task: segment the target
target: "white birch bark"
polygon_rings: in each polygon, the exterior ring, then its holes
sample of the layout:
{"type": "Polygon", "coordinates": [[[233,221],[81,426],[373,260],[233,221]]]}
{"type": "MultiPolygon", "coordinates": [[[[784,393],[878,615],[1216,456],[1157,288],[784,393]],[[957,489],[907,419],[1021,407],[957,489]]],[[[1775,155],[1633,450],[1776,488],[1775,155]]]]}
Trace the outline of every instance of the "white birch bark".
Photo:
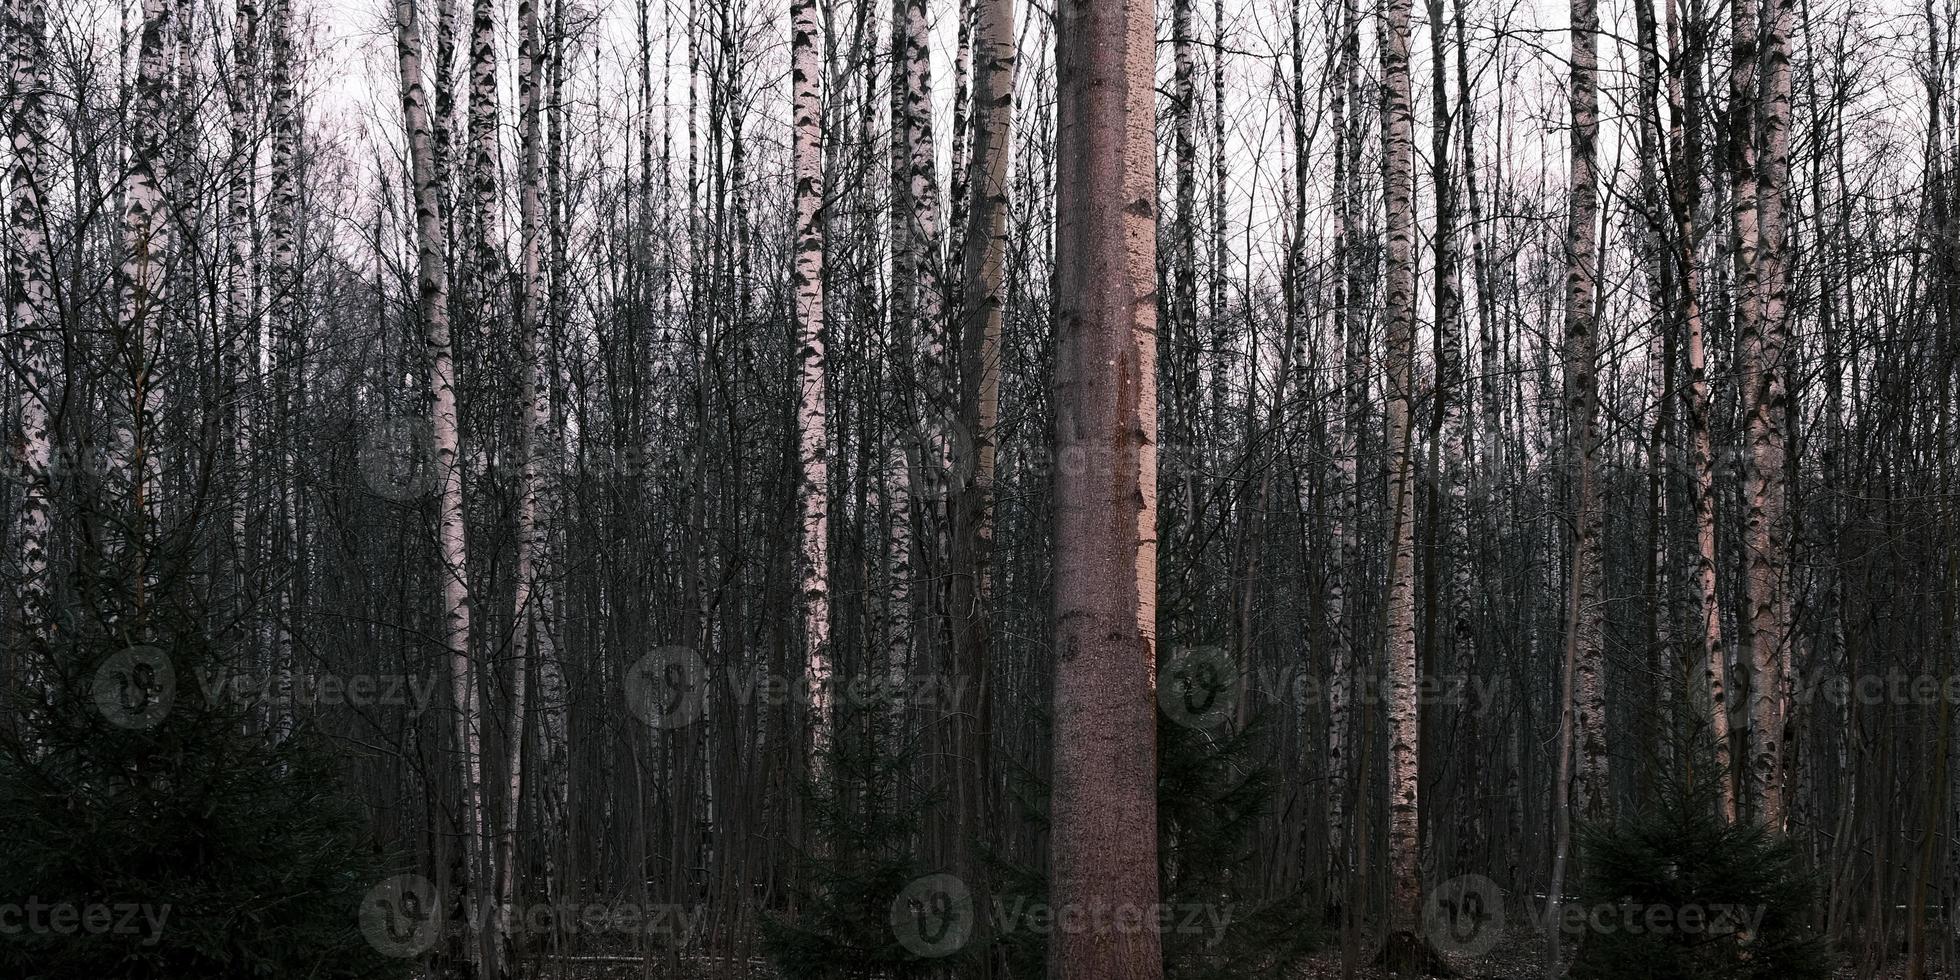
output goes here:
{"type": "Polygon", "coordinates": [[[60,331],[52,288],[53,262],[41,197],[48,174],[44,149],[47,88],[40,68],[47,57],[45,34],[46,0],[7,0],[5,31],[9,54],[8,125],[11,159],[7,214],[9,280],[8,299],[16,347],[6,361],[15,372],[19,431],[7,448],[15,458],[6,462],[19,480],[11,535],[16,616],[23,636],[46,637],[52,629],[52,586],[48,564],[51,545],[50,480],[54,446],[49,407],[55,399],[55,343],[60,331]]]}
{"type": "Polygon", "coordinates": [[[894,355],[885,367],[891,380],[891,410],[897,417],[886,422],[897,433],[887,453],[898,458],[881,460],[890,525],[886,543],[887,607],[885,616],[891,668],[906,664],[910,646],[909,564],[910,560],[910,475],[908,470],[911,404],[909,391],[899,390],[911,382],[917,287],[911,243],[910,119],[908,89],[900,63],[904,60],[908,0],[894,0],[890,10],[889,51],[892,62],[887,104],[888,126],[885,167],[889,193],[885,225],[891,271],[886,346],[894,355]]]}
{"type": "Polygon", "coordinates": [[[1666,7],[1670,53],[1668,73],[1670,181],[1669,199],[1676,230],[1677,263],[1681,289],[1688,376],[1685,397],[1692,504],[1696,543],[1690,571],[1698,626],[1696,631],[1708,700],[1705,706],[1724,819],[1734,822],[1737,810],[1727,690],[1727,658],[1717,586],[1717,548],[1713,449],[1710,428],[1711,399],[1704,320],[1701,308],[1702,273],[1696,258],[1699,231],[1696,225],[1695,205],[1700,182],[1698,154],[1691,154],[1684,122],[1688,110],[1683,79],[1685,69],[1678,0],[1670,0],[1666,7]]]}
{"type": "Polygon", "coordinates": [[[251,486],[246,470],[250,459],[252,374],[257,367],[247,359],[254,349],[259,323],[256,313],[252,201],[258,178],[258,155],[253,133],[258,85],[258,8],[256,0],[237,0],[232,29],[232,69],[228,89],[229,133],[231,155],[226,224],[230,240],[226,278],[225,378],[236,388],[226,408],[229,446],[234,468],[234,486],[228,495],[230,544],[236,590],[243,594],[247,544],[247,525],[251,486]]]}
{"type": "Polygon", "coordinates": [[[1168,530],[1174,544],[1169,553],[1175,556],[1195,550],[1180,540],[1194,533],[1189,525],[1195,509],[1194,468],[1186,459],[1197,441],[1200,353],[1196,338],[1198,273],[1196,248],[1198,163],[1195,138],[1197,109],[1194,0],[1172,0],[1173,73],[1170,104],[1173,152],[1174,214],[1170,230],[1171,255],[1166,269],[1172,286],[1165,346],[1171,352],[1167,363],[1173,373],[1165,414],[1176,458],[1185,464],[1175,468],[1178,485],[1172,489],[1173,526],[1168,530]]]}
{"type": "MultiPolygon", "coordinates": [[[[297,448],[294,441],[303,409],[303,367],[300,361],[302,307],[298,271],[298,227],[299,191],[297,167],[299,128],[294,58],[290,21],[292,0],[268,0],[267,17],[269,112],[268,293],[267,323],[271,334],[271,384],[275,401],[273,424],[278,427],[276,530],[284,575],[278,595],[280,605],[274,666],[283,678],[291,675],[294,665],[297,627],[301,614],[298,586],[304,575],[297,570],[306,559],[300,538],[297,448]]],[[[290,704],[280,706],[277,721],[281,734],[290,733],[293,723],[290,704]]]]}
{"type": "MultiPolygon", "coordinates": [[[[1432,63],[1432,181],[1436,217],[1432,238],[1435,257],[1436,407],[1441,469],[1436,475],[1443,496],[1436,509],[1446,583],[1435,610],[1449,632],[1435,631],[1451,657],[1447,670],[1473,670],[1476,662],[1469,604],[1473,596],[1468,500],[1468,461],[1472,452],[1468,405],[1461,252],[1456,221],[1457,192],[1450,157],[1453,116],[1447,100],[1447,35],[1442,0],[1428,0],[1432,63]]],[[[1469,112],[1469,104],[1459,104],[1456,115],[1469,112]]]]}
{"type": "MultiPolygon", "coordinates": [[[[969,829],[955,834],[954,859],[982,908],[992,899],[991,872],[973,828],[989,826],[995,813],[991,776],[992,701],[994,509],[1000,394],[1000,351],[1005,319],[1009,155],[1014,107],[1015,40],[1013,0],[974,0],[971,157],[963,172],[968,204],[960,209],[968,223],[960,234],[958,424],[953,545],[949,588],[953,635],[953,672],[973,698],[949,713],[958,778],[956,826],[969,829]]],[[[989,941],[991,923],[978,922],[977,941],[989,941]]],[[[972,976],[987,977],[985,964],[976,964],[972,976]]]]}
{"type": "MultiPolygon", "coordinates": [[[[1744,475],[1745,533],[1745,612],[1751,659],[1749,705],[1751,735],[1748,771],[1757,820],[1774,832],[1784,829],[1786,810],[1783,776],[1789,649],[1789,537],[1786,525],[1787,491],[1785,475],[1788,417],[1786,371],[1788,340],[1784,213],[1789,166],[1791,83],[1789,39],[1794,5],[1787,0],[1767,0],[1765,43],[1757,99],[1735,105],[1732,112],[1760,112],[1762,150],[1757,171],[1755,266],[1753,280],[1737,286],[1756,290],[1753,319],[1739,319],[1744,361],[1743,413],[1747,451],[1744,475]]],[[[1744,31],[1743,8],[1756,9],[1752,0],[1738,0],[1735,31],[1744,31]]],[[[1744,41],[1737,40],[1737,72],[1742,71],[1744,41]]],[[[1747,30],[1758,29],[1752,16],[1747,30]]]]}
{"type": "Polygon", "coordinates": [[[542,259],[543,236],[541,190],[542,69],[537,0],[519,0],[519,65],[521,296],[519,308],[520,413],[520,479],[516,518],[513,613],[514,635],[507,749],[508,768],[499,862],[502,940],[509,955],[511,915],[515,908],[519,862],[517,850],[526,775],[524,752],[529,708],[531,662],[552,660],[553,632],[548,576],[554,469],[548,462],[556,435],[552,425],[551,394],[542,339],[545,292],[542,259]]]}
{"type": "Polygon", "coordinates": [[[154,469],[155,432],[162,405],[161,351],[164,307],[162,301],[168,234],[165,188],[167,166],[164,154],[164,95],[169,65],[166,44],[174,11],[169,0],[143,0],[136,78],[130,112],[130,145],[120,190],[122,205],[122,254],[118,271],[117,342],[128,387],[129,405],[114,464],[127,488],[133,515],[140,517],[152,509],[150,470],[154,469]]]}
{"type": "MultiPolygon", "coordinates": [[[[548,592],[537,607],[548,628],[541,632],[538,671],[542,785],[540,791],[540,824],[543,828],[547,886],[556,892],[570,790],[567,702],[561,648],[555,639],[560,612],[556,555],[562,553],[562,505],[555,495],[562,492],[561,461],[566,458],[565,399],[554,399],[550,405],[551,437],[543,446],[545,454],[539,462],[550,479],[554,497],[547,501],[549,524],[544,540],[546,570],[540,577],[548,592]]],[[[550,129],[546,158],[546,231],[550,246],[548,289],[542,312],[549,320],[549,331],[561,330],[566,316],[570,286],[569,230],[565,204],[565,156],[569,153],[568,111],[564,103],[566,63],[566,21],[564,0],[553,0],[545,96],[550,129]]],[[[556,385],[559,376],[555,370],[549,383],[556,385]]]]}
{"type": "Polygon", "coordinates": [[[1579,803],[1588,820],[1610,816],[1604,732],[1604,656],[1602,522],[1596,460],[1600,441],[1598,414],[1598,347],[1596,313],[1598,268],[1598,192],[1595,159],[1598,129],[1597,50],[1598,18],[1596,0],[1575,0],[1572,5],[1571,120],[1567,293],[1563,350],[1574,487],[1574,535],[1568,615],[1568,644],[1573,645],[1577,672],[1574,737],[1577,741],[1579,803]]]}
{"type": "Polygon", "coordinates": [[[1332,855],[1330,893],[1335,894],[1352,869],[1346,814],[1350,795],[1348,753],[1351,725],[1350,689],[1355,669],[1355,614],[1347,600],[1349,576],[1356,575],[1359,543],[1356,507],[1359,431],[1365,423],[1366,381],[1363,372],[1366,339],[1358,253],[1359,215],[1355,201],[1361,150],[1359,87],[1359,13],[1352,0],[1342,0],[1340,54],[1333,101],[1337,153],[1334,165],[1335,296],[1334,315],[1339,342],[1343,345],[1341,377],[1342,404],[1329,418],[1335,447],[1335,474],[1330,491],[1334,498],[1332,538],[1337,545],[1328,580],[1328,616],[1334,633],[1330,661],[1327,746],[1328,798],[1328,838],[1332,855]]]}
{"type": "Polygon", "coordinates": [[[926,0],[907,0],[905,16],[905,73],[911,216],[908,238],[916,293],[915,339],[918,345],[918,391],[923,417],[915,421],[919,451],[915,467],[915,493],[924,492],[932,498],[932,512],[918,515],[937,517],[938,554],[945,554],[945,492],[951,471],[952,378],[946,312],[946,286],[942,250],[941,209],[932,108],[933,85],[926,0]]]}
{"type": "Polygon", "coordinates": [[[431,439],[436,455],[438,543],[443,584],[441,634],[448,656],[451,690],[455,708],[454,731],[460,763],[469,880],[463,884],[468,902],[475,906],[486,893],[480,736],[472,657],[459,428],[450,327],[449,286],[445,257],[445,230],[434,165],[430,114],[423,80],[421,39],[416,20],[415,0],[398,0],[396,7],[397,52],[416,213],[418,310],[422,323],[429,370],[431,439]]]}
{"type": "Polygon", "coordinates": [[[822,116],[822,44],[816,0],[793,0],[791,15],[791,57],[794,143],[793,166],[796,223],[793,285],[798,334],[799,389],[798,434],[800,519],[800,594],[804,624],[804,672],[812,694],[805,732],[813,775],[820,778],[831,732],[828,565],[828,440],[826,430],[825,368],[826,346],[824,278],[825,239],[822,116]]]}
{"type": "Polygon", "coordinates": [[[469,328],[485,337],[498,317],[497,295],[506,269],[499,192],[500,165],[500,106],[497,73],[497,6],[494,0],[473,0],[469,54],[470,92],[467,133],[470,150],[469,176],[473,199],[470,217],[474,227],[473,256],[464,287],[474,290],[475,310],[469,328]]]}
{"type": "MultiPolygon", "coordinates": [[[[1597,423],[1597,234],[1598,194],[1595,164],[1598,112],[1596,79],[1598,22],[1596,0],[1572,0],[1571,11],[1570,111],[1571,121],[1567,243],[1568,265],[1563,349],[1574,523],[1567,598],[1565,647],[1558,734],[1558,771],[1553,787],[1555,816],[1553,869],[1548,891],[1551,912],[1547,921],[1556,921],[1564,889],[1564,876],[1570,850],[1575,768],[1579,806],[1588,819],[1604,818],[1610,813],[1603,732],[1603,670],[1604,640],[1600,589],[1603,569],[1600,538],[1602,519],[1596,479],[1597,423]]],[[[1548,946],[1547,978],[1561,975],[1564,967],[1556,936],[1548,946]]]]}
{"type": "Polygon", "coordinates": [[[1388,502],[1387,541],[1388,565],[1384,659],[1389,681],[1389,930],[1397,943],[1412,945],[1421,921],[1419,786],[1419,712],[1415,601],[1415,511],[1416,477],[1412,442],[1416,316],[1413,117],[1410,60],[1411,0],[1387,0],[1381,36],[1383,173],[1386,216],[1387,445],[1388,502]]]}

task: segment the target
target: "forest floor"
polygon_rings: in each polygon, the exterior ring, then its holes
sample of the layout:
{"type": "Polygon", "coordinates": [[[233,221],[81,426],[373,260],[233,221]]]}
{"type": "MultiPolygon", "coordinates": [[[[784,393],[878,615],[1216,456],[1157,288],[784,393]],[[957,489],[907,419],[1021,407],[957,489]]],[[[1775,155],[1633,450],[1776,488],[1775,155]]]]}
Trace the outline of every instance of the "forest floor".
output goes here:
{"type": "MultiPolygon", "coordinates": [[[[759,959],[738,965],[719,958],[697,962],[646,961],[631,955],[594,955],[576,957],[572,963],[550,963],[542,975],[565,980],[642,980],[677,977],[687,980],[778,980],[779,975],[759,959]]],[[[1544,934],[1528,924],[1514,923],[1490,950],[1474,956],[1454,952],[1441,954],[1460,980],[1535,980],[1543,976],[1546,953],[1544,934]]],[[[1333,980],[1343,977],[1341,949],[1336,944],[1303,960],[1292,980],[1333,980]]],[[[1904,962],[1896,962],[1868,977],[1860,978],[1854,965],[1842,965],[1831,975],[1838,980],[1906,980],[1904,962]]],[[[1371,962],[1362,964],[1354,974],[1355,980],[1389,980],[1379,965],[1371,962]]],[[[1953,980],[1953,973],[1936,969],[1928,974],[1928,980],[1953,980]]]]}
{"type": "MultiPolygon", "coordinates": [[[[1545,951],[1543,936],[1527,927],[1511,930],[1491,951],[1477,957],[1445,955],[1460,980],[1535,980],[1543,976],[1545,951]]],[[[646,973],[646,963],[631,961],[623,957],[616,960],[608,958],[574,963],[563,975],[553,969],[545,975],[570,980],[645,980],[649,977],[674,976],[661,967],[646,973]]],[[[703,965],[699,972],[680,974],[688,980],[777,980],[778,975],[761,963],[750,963],[747,969],[730,970],[726,964],[703,965]]],[[[1334,980],[1343,976],[1340,949],[1332,948],[1307,958],[1293,976],[1295,980],[1334,980]]],[[[1903,963],[1896,963],[1864,980],[1904,980],[1906,973],[1903,963]]],[[[1368,963],[1355,971],[1355,980],[1389,980],[1379,966],[1368,963]]],[[[1842,966],[1832,974],[1838,980],[1860,980],[1854,967],[1842,966]]],[[[1927,975],[1930,980],[1950,980],[1952,973],[1935,970],[1927,975]]]]}
{"type": "MultiPolygon", "coordinates": [[[[1487,952],[1473,956],[1456,953],[1441,954],[1460,980],[1536,980],[1544,976],[1546,953],[1545,936],[1528,924],[1514,923],[1487,952]]],[[[1306,958],[1294,976],[1294,980],[1336,980],[1343,977],[1341,950],[1337,944],[1306,958]]],[[[1906,970],[1902,959],[1869,976],[1861,979],[1854,965],[1842,965],[1831,974],[1837,980],[1905,980],[1906,970]]],[[[1355,980],[1388,980],[1386,973],[1375,962],[1361,964],[1354,974],[1355,980]]],[[[1934,969],[1927,974],[1928,980],[1954,980],[1951,972],[1934,969]]]]}

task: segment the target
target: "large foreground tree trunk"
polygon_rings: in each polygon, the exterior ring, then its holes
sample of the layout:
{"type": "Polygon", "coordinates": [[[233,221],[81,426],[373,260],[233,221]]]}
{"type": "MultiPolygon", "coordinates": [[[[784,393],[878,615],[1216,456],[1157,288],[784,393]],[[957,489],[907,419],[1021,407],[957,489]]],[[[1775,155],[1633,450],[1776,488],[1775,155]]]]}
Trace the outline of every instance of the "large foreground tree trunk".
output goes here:
{"type": "MultiPolygon", "coordinates": [[[[1051,901],[1057,910],[1108,908],[1154,909],[1158,899],[1154,677],[1156,530],[1156,308],[1153,9],[1141,0],[1072,0],[1058,31],[1057,266],[1056,442],[1060,460],[1056,480],[1054,748],[1051,901]]],[[[1152,931],[1067,930],[1051,938],[1048,972],[1056,980],[1157,980],[1163,975],[1159,938],[1152,931]]]]}

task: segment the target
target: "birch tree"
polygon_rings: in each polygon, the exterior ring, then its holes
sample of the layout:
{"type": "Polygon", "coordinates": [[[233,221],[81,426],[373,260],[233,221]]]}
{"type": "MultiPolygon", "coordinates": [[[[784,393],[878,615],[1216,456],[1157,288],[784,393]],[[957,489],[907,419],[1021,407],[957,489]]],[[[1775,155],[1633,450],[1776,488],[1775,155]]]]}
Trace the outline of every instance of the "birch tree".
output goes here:
{"type": "Polygon", "coordinates": [[[805,724],[813,772],[820,772],[819,761],[828,747],[831,727],[828,688],[832,668],[828,646],[828,440],[826,430],[824,287],[825,230],[824,223],[824,170],[822,124],[822,53],[816,0],[794,0],[791,13],[792,69],[796,227],[794,285],[797,323],[800,401],[797,421],[800,490],[800,567],[803,608],[804,673],[814,698],[805,724]]]}
{"type": "MultiPolygon", "coordinates": [[[[1554,785],[1555,849],[1548,895],[1548,921],[1558,921],[1572,831],[1573,768],[1576,755],[1578,804],[1588,821],[1610,818],[1604,737],[1604,635],[1601,623],[1603,574],[1601,555],[1602,514],[1597,487],[1598,420],[1598,364],[1596,323],[1598,191],[1594,166],[1599,123],[1596,80],[1598,15],[1595,0],[1574,0],[1572,6],[1570,92],[1571,119],[1566,306],[1563,349],[1573,505],[1573,542],[1568,574],[1566,632],[1559,705],[1558,772],[1554,785]]],[[[1547,980],[1563,975],[1559,939],[1549,937],[1547,980]]]]}
{"type": "Polygon", "coordinates": [[[1569,187],[1567,299],[1563,351],[1574,501],[1573,506],[1573,553],[1570,565],[1568,655],[1577,673],[1574,737],[1577,741],[1578,791],[1582,812],[1592,821],[1611,816],[1605,737],[1602,527],[1603,515],[1599,497],[1598,344],[1596,315],[1598,268],[1598,193],[1595,160],[1598,128],[1597,59],[1598,14],[1595,0],[1578,0],[1572,6],[1571,133],[1569,187]]]}
{"type": "Polygon", "coordinates": [[[1742,395],[1747,450],[1744,480],[1746,570],[1744,624],[1751,654],[1749,685],[1750,745],[1748,773],[1756,819],[1772,831],[1782,831],[1786,814],[1783,779],[1788,643],[1789,536],[1785,526],[1788,490],[1786,480],[1787,419],[1785,361],[1788,346],[1785,187],[1788,178],[1791,90],[1789,42],[1793,6],[1785,0],[1770,0],[1761,25],[1754,0],[1743,0],[1735,5],[1731,119],[1759,114],[1762,148],[1739,145],[1756,138],[1753,124],[1737,122],[1731,161],[1735,172],[1737,289],[1754,294],[1736,302],[1744,374],[1742,395]],[[1756,49],[1758,36],[1764,37],[1766,52],[1756,49]],[[1759,53],[1765,56],[1757,78],[1759,53]]]}
{"type": "Polygon", "coordinates": [[[518,14],[520,39],[519,68],[521,295],[518,310],[520,381],[519,497],[517,501],[513,609],[514,636],[506,758],[508,767],[498,865],[501,877],[499,922],[506,955],[511,955],[509,930],[517,898],[519,871],[518,835],[524,799],[526,725],[529,706],[531,663],[553,660],[554,629],[549,583],[554,457],[549,448],[556,440],[543,338],[545,292],[543,261],[542,175],[543,65],[537,0],[520,0],[518,14]]]}
{"type": "Polygon", "coordinates": [[[1415,520],[1417,483],[1413,442],[1416,309],[1414,166],[1412,83],[1410,67],[1411,0],[1388,0],[1381,26],[1381,112],[1386,248],[1384,313],[1387,339],[1386,434],[1388,568],[1383,662],[1389,683],[1389,751],[1387,773],[1389,792],[1389,970],[1401,976],[1420,971],[1422,884],[1420,877],[1421,831],[1419,800],[1420,715],[1415,588],[1415,520]]]}
{"type": "MultiPolygon", "coordinates": [[[[954,743],[960,759],[961,827],[970,828],[991,824],[995,811],[991,782],[993,713],[991,686],[994,603],[993,573],[1002,343],[1005,322],[1009,157],[1013,124],[1016,61],[1013,0],[975,0],[971,157],[963,169],[969,201],[963,210],[968,224],[961,235],[958,427],[955,449],[968,457],[957,462],[950,608],[954,614],[953,669],[975,694],[976,703],[956,711],[954,743]]],[[[984,909],[992,893],[987,865],[975,834],[960,833],[959,863],[984,909]]],[[[986,923],[979,923],[981,942],[989,938],[986,923]]],[[[985,977],[985,962],[975,968],[985,977]]]]}
{"type": "Polygon", "coordinates": [[[413,0],[400,0],[396,5],[396,46],[416,219],[417,273],[417,314],[421,325],[428,372],[429,436],[435,457],[437,538],[442,586],[441,641],[447,655],[463,801],[464,894],[476,904],[490,893],[486,888],[480,731],[472,655],[458,408],[451,336],[445,229],[435,173],[429,108],[422,67],[423,48],[413,0]]]}
{"type": "MultiPolygon", "coordinates": [[[[150,471],[155,463],[158,416],[162,408],[164,311],[161,294],[165,284],[168,216],[165,189],[168,177],[164,148],[165,97],[168,71],[166,44],[174,13],[169,0],[143,0],[132,104],[128,159],[119,189],[122,203],[122,254],[118,274],[117,345],[128,399],[126,427],[119,437],[117,465],[126,484],[137,538],[143,537],[141,517],[152,505],[150,471]]],[[[148,573],[141,567],[145,559],[139,550],[134,556],[139,580],[148,573]]]]}
{"type": "Polygon", "coordinates": [[[1679,266],[1680,301],[1688,377],[1684,388],[1695,546],[1690,572],[1696,617],[1695,635],[1707,693],[1706,711],[1724,819],[1736,819],[1736,799],[1730,728],[1731,707],[1727,697],[1727,658],[1717,580],[1718,566],[1714,448],[1710,431],[1711,391],[1708,370],[1706,333],[1701,305],[1704,278],[1697,256],[1699,233],[1696,223],[1701,188],[1699,144],[1686,120],[1698,118],[1699,106],[1689,98],[1687,82],[1690,31],[1699,34],[1699,23],[1683,17],[1678,0],[1666,5],[1670,54],[1668,65],[1669,140],[1668,197],[1674,229],[1674,261],[1679,266]]]}
{"type": "Polygon", "coordinates": [[[8,126],[12,162],[9,171],[7,221],[8,295],[12,330],[19,339],[6,360],[17,376],[16,403],[18,432],[10,438],[8,468],[19,481],[11,529],[14,612],[21,636],[45,637],[51,632],[52,602],[49,562],[52,539],[50,479],[55,447],[49,406],[56,401],[54,340],[61,332],[52,289],[53,261],[41,198],[49,173],[44,144],[46,87],[40,70],[48,56],[45,39],[46,4],[40,0],[8,0],[4,32],[9,49],[8,126]]]}
{"type": "MultiPolygon", "coordinates": [[[[259,327],[255,295],[256,273],[252,208],[259,167],[255,135],[258,64],[258,6],[255,0],[238,0],[232,23],[232,72],[227,91],[231,169],[226,212],[230,244],[227,267],[225,376],[247,394],[253,389],[247,363],[255,357],[259,327]]],[[[234,466],[240,470],[230,500],[231,557],[238,580],[234,587],[242,594],[245,590],[249,482],[242,471],[250,454],[250,397],[236,397],[231,400],[226,422],[234,466]]]]}

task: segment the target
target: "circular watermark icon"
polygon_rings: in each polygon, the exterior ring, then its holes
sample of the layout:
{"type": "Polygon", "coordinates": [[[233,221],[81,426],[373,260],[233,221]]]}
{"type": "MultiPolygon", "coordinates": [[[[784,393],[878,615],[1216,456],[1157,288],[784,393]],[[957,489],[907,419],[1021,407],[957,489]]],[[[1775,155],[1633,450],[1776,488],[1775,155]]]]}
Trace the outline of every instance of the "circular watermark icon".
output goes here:
{"type": "Polygon", "coordinates": [[[96,707],[110,723],[122,728],[142,731],[152,729],[162,721],[174,703],[176,684],[174,667],[167,655],[155,647],[139,645],[127,648],[112,655],[99,666],[93,679],[92,694],[96,707]]]}
{"type": "Polygon", "coordinates": [[[663,646],[650,651],[628,669],[623,683],[629,709],[646,724],[659,729],[671,729],[683,727],[699,719],[705,711],[709,676],[705,665],[694,648],[681,646],[663,646]]]}
{"type": "Polygon", "coordinates": [[[1215,729],[1235,716],[1239,695],[1239,672],[1233,659],[1223,648],[1203,646],[1177,649],[1161,669],[1157,701],[1163,714],[1173,722],[1204,731],[1215,729]]]}
{"type": "Polygon", "coordinates": [[[388,879],[370,889],[363,899],[358,914],[361,931],[370,944],[383,955],[402,958],[418,956],[432,947],[439,937],[441,926],[436,889],[432,882],[420,875],[406,874],[388,879]]]}
{"type": "Polygon", "coordinates": [[[940,873],[920,877],[907,884],[894,898],[890,910],[890,919],[894,935],[903,948],[920,957],[939,958],[957,953],[968,943],[975,925],[974,904],[970,890],[963,880],[952,874],[940,873]]]}
{"type": "Polygon", "coordinates": [[[400,502],[419,500],[433,493],[437,485],[433,430],[427,419],[405,416],[383,420],[362,439],[357,461],[365,481],[372,491],[384,498],[400,502]]]}
{"type": "Polygon", "coordinates": [[[1477,874],[1468,874],[1450,879],[1431,889],[1425,897],[1423,912],[1424,937],[1439,951],[1474,956],[1484,955],[1493,948],[1504,932],[1505,918],[1503,892],[1491,879],[1477,874]]]}

